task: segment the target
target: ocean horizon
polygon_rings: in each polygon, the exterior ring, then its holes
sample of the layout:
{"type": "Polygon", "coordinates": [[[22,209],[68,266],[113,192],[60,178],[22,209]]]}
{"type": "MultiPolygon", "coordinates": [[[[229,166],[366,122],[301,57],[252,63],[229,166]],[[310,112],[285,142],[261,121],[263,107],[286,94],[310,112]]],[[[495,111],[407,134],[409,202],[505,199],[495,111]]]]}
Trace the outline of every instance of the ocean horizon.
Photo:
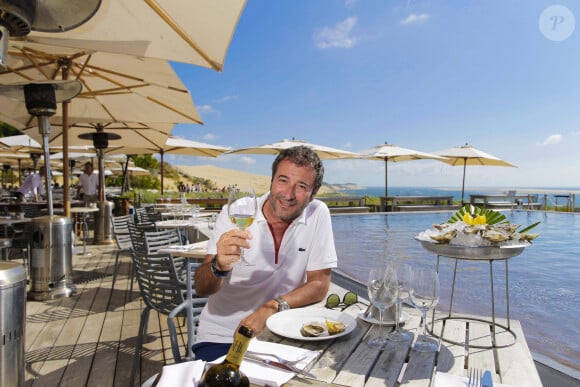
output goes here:
{"type": "MultiPolygon", "coordinates": [[[[474,194],[503,194],[510,190],[516,190],[516,193],[533,194],[546,194],[548,199],[548,205],[552,205],[556,202],[554,195],[562,195],[569,194],[580,195],[580,187],[475,187],[465,188],[464,200],[469,200],[469,195],[474,194]]],[[[402,186],[394,186],[388,188],[388,196],[447,196],[452,195],[455,201],[461,201],[461,189],[454,187],[424,187],[402,186]]],[[[359,187],[355,189],[340,189],[339,192],[355,196],[369,196],[380,197],[384,196],[385,190],[384,186],[369,186],[367,187],[359,187]]],[[[558,203],[563,203],[561,198],[558,203]]]]}

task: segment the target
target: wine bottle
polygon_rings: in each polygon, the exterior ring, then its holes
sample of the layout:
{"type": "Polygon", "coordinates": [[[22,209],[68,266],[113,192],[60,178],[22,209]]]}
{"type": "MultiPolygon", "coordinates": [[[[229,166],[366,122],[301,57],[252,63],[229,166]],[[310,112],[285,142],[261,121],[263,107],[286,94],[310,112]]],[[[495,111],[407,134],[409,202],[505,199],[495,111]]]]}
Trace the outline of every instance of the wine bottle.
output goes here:
{"type": "Polygon", "coordinates": [[[210,367],[204,374],[199,385],[201,387],[250,387],[249,379],[241,372],[239,368],[251,339],[254,334],[253,330],[245,326],[240,326],[234,338],[234,340],[223,362],[210,367]]]}

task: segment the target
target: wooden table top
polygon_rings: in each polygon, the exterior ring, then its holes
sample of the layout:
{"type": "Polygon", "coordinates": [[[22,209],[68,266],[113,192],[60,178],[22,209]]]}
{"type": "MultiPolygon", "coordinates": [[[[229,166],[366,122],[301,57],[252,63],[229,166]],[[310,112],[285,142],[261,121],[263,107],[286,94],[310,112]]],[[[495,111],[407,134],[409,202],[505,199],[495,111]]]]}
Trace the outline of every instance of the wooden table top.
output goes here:
{"type": "MultiPolygon", "coordinates": [[[[486,349],[478,349],[455,345],[439,340],[440,350],[436,353],[419,353],[411,349],[412,342],[394,343],[391,349],[380,351],[369,347],[366,343],[369,338],[378,335],[378,326],[366,322],[356,317],[365,305],[348,307],[344,312],[356,318],[357,326],[355,330],[346,336],[326,341],[303,341],[290,339],[279,336],[267,330],[260,335],[260,339],[321,351],[321,354],[309,369],[319,380],[302,379],[296,377],[287,384],[291,386],[324,385],[329,384],[347,386],[430,386],[436,372],[443,372],[466,377],[471,367],[492,371],[494,382],[517,386],[542,386],[541,382],[519,322],[512,319],[512,329],[518,333],[515,345],[506,348],[486,349]]],[[[453,320],[446,322],[443,336],[462,342],[489,343],[491,337],[489,326],[453,320]]],[[[417,336],[420,322],[420,314],[415,309],[405,306],[403,310],[411,316],[402,327],[412,332],[417,336]]],[[[330,292],[341,295],[346,291],[333,283],[330,292]]],[[[442,330],[441,324],[436,322],[436,329],[442,330]]],[[[500,334],[498,340],[503,340],[500,334]]]]}

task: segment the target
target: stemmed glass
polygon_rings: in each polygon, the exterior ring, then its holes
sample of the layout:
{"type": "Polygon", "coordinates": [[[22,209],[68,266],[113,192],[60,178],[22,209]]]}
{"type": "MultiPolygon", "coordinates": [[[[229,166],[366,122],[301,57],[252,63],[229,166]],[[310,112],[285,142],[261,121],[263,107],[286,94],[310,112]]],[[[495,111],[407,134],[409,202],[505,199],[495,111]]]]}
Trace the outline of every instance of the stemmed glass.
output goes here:
{"type": "Polygon", "coordinates": [[[416,308],[420,310],[422,314],[422,321],[423,331],[421,335],[414,344],[413,349],[420,352],[435,352],[439,349],[437,343],[433,340],[428,339],[426,326],[427,324],[427,312],[436,306],[439,300],[439,291],[440,286],[437,272],[435,270],[426,268],[417,268],[413,270],[412,281],[412,288],[410,292],[410,298],[416,308]]]}
{"type": "Polygon", "coordinates": [[[385,266],[375,267],[371,268],[367,285],[369,299],[373,306],[377,308],[379,312],[379,335],[368,340],[368,345],[373,348],[383,350],[388,347],[389,341],[383,335],[383,314],[385,310],[393,305],[396,301],[398,292],[397,275],[392,266],[386,265],[385,266]]]}
{"type": "Polygon", "coordinates": [[[396,262],[392,264],[397,274],[398,286],[398,293],[396,301],[396,316],[395,329],[388,337],[389,340],[397,342],[402,342],[411,340],[413,337],[413,333],[406,331],[402,331],[400,328],[400,323],[402,303],[409,298],[412,284],[412,268],[408,263],[396,262]]]}
{"type": "MultiPolygon", "coordinates": [[[[239,197],[238,193],[233,189],[229,193],[227,210],[229,218],[236,227],[240,230],[244,230],[249,227],[250,227],[254,220],[257,212],[257,201],[254,189],[251,186],[248,191],[248,195],[244,197],[239,197]]],[[[254,265],[245,259],[244,250],[242,247],[240,250],[240,262],[242,262],[246,265],[254,265]]]]}

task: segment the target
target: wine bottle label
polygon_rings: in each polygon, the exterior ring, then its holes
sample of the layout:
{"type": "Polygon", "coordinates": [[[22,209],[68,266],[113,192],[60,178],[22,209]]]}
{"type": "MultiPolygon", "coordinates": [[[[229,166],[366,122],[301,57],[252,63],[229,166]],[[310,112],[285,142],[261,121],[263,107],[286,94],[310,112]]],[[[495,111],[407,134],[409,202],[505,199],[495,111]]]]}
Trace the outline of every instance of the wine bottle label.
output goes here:
{"type": "Polygon", "coordinates": [[[249,338],[242,336],[244,335],[236,334],[236,339],[230,348],[226,357],[226,360],[236,365],[240,365],[243,359],[245,353],[248,347],[250,340],[249,338]]]}
{"type": "Polygon", "coordinates": [[[238,331],[235,336],[234,341],[231,346],[226,356],[226,361],[228,361],[239,366],[241,363],[246,352],[253,334],[252,330],[246,327],[242,326],[238,331]]]}

